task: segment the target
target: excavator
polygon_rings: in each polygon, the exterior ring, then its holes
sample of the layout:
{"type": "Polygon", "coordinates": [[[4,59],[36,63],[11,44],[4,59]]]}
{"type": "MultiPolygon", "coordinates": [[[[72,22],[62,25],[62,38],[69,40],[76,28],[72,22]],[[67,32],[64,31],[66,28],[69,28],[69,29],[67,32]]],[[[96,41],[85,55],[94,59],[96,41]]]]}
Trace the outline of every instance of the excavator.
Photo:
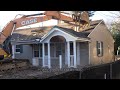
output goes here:
{"type": "Polygon", "coordinates": [[[12,50],[10,42],[11,36],[14,30],[18,29],[17,28],[33,24],[45,21],[52,19],[60,20],[70,24],[72,23],[72,24],[76,22],[81,22],[85,24],[85,23],[89,23],[89,17],[87,13],[86,12],[82,12],[80,16],[72,15],[72,17],[64,15],[65,13],[58,11],[46,11],[43,13],[35,14],[27,15],[23,15],[19,18],[16,18],[14,19],[9,22],[8,23],[3,29],[1,33],[0,31],[0,60],[3,60],[7,58],[11,58],[12,54],[12,50]]]}

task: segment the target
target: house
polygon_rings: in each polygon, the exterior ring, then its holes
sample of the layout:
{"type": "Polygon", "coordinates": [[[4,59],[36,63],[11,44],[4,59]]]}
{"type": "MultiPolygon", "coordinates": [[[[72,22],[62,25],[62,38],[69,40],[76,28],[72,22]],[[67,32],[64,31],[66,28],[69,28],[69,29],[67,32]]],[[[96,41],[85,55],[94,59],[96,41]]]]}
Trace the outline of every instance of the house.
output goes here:
{"type": "Polygon", "coordinates": [[[29,59],[32,64],[36,66],[46,67],[51,68],[57,67],[62,68],[74,68],[83,67],[89,65],[97,65],[105,63],[108,63],[113,61],[114,45],[114,40],[111,34],[107,28],[103,20],[96,20],[94,21],[90,21],[89,26],[85,27],[79,31],[78,30],[76,26],[74,30],[74,28],[72,25],[64,24],[66,23],[59,25],[55,26],[43,27],[33,28],[17,30],[13,32],[11,43],[12,45],[12,49],[13,53],[12,58],[19,58],[29,59]]]}

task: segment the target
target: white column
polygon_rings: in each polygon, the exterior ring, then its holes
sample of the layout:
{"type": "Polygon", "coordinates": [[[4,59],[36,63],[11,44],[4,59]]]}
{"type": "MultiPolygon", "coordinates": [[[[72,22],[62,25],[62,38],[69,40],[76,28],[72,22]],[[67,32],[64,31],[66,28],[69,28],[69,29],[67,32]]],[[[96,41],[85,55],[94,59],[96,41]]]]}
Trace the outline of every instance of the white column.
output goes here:
{"type": "Polygon", "coordinates": [[[15,45],[12,45],[12,59],[16,58],[15,57],[15,45]]]}
{"type": "Polygon", "coordinates": [[[62,55],[59,55],[59,64],[61,70],[62,67],[62,55]]]}
{"type": "Polygon", "coordinates": [[[45,66],[44,61],[45,63],[45,52],[44,43],[42,43],[42,56],[43,68],[45,66]]]}
{"type": "Polygon", "coordinates": [[[67,65],[68,64],[67,55],[67,44],[65,42],[65,64],[67,65]]]}
{"type": "Polygon", "coordinates": [[[68,63],[68,67],[70,67],[70,42],[68,40],[67,45],[67,55],[68,53],[67,57],[68,63]]]}
{"type": "Polygon", "coordinates": [[[51,68],[51,64],[50,55],[50,43],[48,43],[48,67],[51,68]]]}
{"type": "Polygon", "coordinates": [[[77,64],[76,66],[77,63],[76,62],[76,41],[73,41],[73,45],[74,55],[74,66],[76,69],[77,64]]]}
{"type": "Polygon", "coordinates": [[[77,47],[76,51],[77,49],[77,55],[76,53],[77,57],[76,55],[77,59],[77,65],[80,65],[80,47],[79,43],[80,45],[79,41],[77,44],[76,42],[76,49],[77,47]]]}

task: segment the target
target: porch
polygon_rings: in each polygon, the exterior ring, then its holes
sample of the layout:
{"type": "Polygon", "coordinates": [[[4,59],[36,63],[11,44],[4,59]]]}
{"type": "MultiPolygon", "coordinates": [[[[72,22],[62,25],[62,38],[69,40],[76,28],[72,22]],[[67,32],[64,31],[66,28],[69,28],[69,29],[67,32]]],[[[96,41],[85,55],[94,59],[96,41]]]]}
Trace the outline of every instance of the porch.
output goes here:
{"type": "Polygon", "coordinates": [[[47,41],[49,42],[44,42],[37,44],[33,44],[33,55],[32,62],[33,60],[32,64],[35,66],[39,66],[45,68],[58,68],[62,69],[67,68],[76,68],[86,65],[90,64],[89,63],[89,43],[88,41],[74,40],[68,40],[64,37],[59,35],[57,35],[52,37],[47,41]]]}

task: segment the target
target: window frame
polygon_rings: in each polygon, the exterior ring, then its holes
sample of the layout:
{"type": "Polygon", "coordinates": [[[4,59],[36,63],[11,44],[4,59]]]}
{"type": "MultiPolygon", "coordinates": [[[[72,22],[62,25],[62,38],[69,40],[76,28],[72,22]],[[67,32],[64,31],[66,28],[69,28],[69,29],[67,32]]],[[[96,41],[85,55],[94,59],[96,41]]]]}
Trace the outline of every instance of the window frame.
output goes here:
{"type": "Polygon", "coordinates": [[[97,43],[97,48],[96,46],[97,50],[97,55],[98,57],[102,57],[103,55],[103,42],[101,41],[97,41],[96,45],[97,43]]]}
{"type": "Polygon", "coordinates": [[[33,44],[33,57],[35,57],[36,59],[35,52],[38,52],[38,57],[40,57],[39,46],[40,45],[35,44],[33,44]],[[38,49],[36,51],[35,46],[36,45],[38,46],[38,49]]]}
{"type": "Polygon", "coordinates": [[[20,54],[21,52],[21,46],[22,45],[15,45],[15,49],[15,53],[20,54]],[[18,53],[16,50],[19,49],[20,51],[18,53]],[[18,46],[20,47],[18,48],[17,46],[18,46]]]}

